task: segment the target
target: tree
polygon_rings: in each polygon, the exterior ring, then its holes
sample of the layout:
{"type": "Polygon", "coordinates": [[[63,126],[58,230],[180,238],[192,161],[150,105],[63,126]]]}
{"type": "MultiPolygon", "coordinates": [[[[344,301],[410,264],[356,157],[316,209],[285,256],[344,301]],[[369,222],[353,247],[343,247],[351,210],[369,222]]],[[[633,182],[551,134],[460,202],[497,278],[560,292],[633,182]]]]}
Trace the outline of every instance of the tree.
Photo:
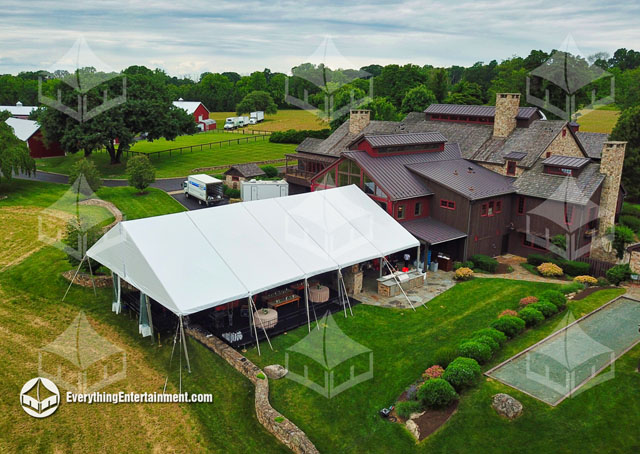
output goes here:
{"type": "Polygon", "coordinates": [[[85,180],[80,182],[83,184],[79,187],[83,190],[87,189],[82,186],[85,182],[88,184],[90,191],[96,192],[102,185],[102,180],[99,172],[94,163],[87,158],[83,158],[73,165],[69,173],[69,184],[73,185],[79,177],[85,180]]]}
{"type": "Polygon", "coordinates": [[[144,193],[144,191],[149,185],[151,183],[155,181],[155,169],[147,156],[140,154],[141,155],[136,155],[128,160],[126,169],[129,185],[139,190],[139,193],[144,193]]]}
{"type": "Polygon", "coordinates": [[[482,97],[482,89],[478,84],[464,81],[462,81],[452,87],[451,93],[444,102],[454,104],[479,105],[483,104],[482,97]]]}
{"type": "Polygon", "coordinates": [[[408,91],[403,100],[401,110],[403,113],[416,112],[422,112],[430,105],[437,102],[436,95],[424,85],[419,85],[408,91]]]}
{"type": "Polygon", "coordinates": [[[614,238],[612,242],[612,246],[616,253],[616,257],[619,259],[623,259],[626,246],[634,241],[635,237],[634,232],[628,227],[619,225],[619,226],[611,227],[608,231],[609,234],[613,234],[614,238]]]}
{"type": "Polygon", "coordinates": [[[640,198],[640,186],[638,183],[640,180],[640,105],[623,110],[610,136],[611,140],[626,141],[627,143],[623,168],[622,181],[631,199],[636,199],[640,198]]]}
{"type": "Polygon", "coordinates": [[[30,175],[36,171],[35,161],[30,155],[28,147],[26,143],[16,137],[13,130],[5,121],[10,116],[9,112],[4,111],[0,113],[0,183],[4,179],[8,182],[12,180],[13,173],[26,173],[30,175]]]}
{"type": "Polygon", "coordinates": [[[449,77],[446,69],[442,68],[438,68],[432,73],[431,89],[436,98],[437,102],[441,103],[445,100],[448,95],[449,77]]]}
{"type": "MultiPolygon", "coordinates": [[[[102,237],[102,228],[100,224],[92,225],[88,225],[88,220],[83,216],[72,217],[67,223],[65,235],[62,241],[67,257],[68,262],[75,268],[79,265],[85,255],[87,250],[95,244],[102,237]]],[[[87,256],[82,265],[82,269],[87,272],[95,272],[101,265],[87,256]]]]}
{"type": "Polygon", "coordinates": [[[236,107],[237,114],[247,113],[253,111],[263,111],[268,114],[273,114],[277,113],[277,107],[269,93],[265,91],[253,91],[244,97],[240,103],[236,107]]]}

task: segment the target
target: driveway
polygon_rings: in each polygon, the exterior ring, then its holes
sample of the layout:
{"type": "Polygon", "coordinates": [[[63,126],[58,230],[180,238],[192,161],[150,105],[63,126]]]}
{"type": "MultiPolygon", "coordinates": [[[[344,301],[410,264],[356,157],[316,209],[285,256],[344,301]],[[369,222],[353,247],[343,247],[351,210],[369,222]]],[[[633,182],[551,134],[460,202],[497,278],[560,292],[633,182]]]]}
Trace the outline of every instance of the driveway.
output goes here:
{"type": "MultiPolygon", "coordinates": [[[[40,171],[36,171],[36,174],[30,176],[22,173],[13,175],[15,178],[46,182],[64,184],[68,184],[68,177],[64,175],[40,171]]],[[[182,186],[182,182],[186,179],[183,177],[176,177],[178,178],[158,179],[149,186],[163,190],[167,192],[181,190],[182,186]]],[[[127,180],[117,179],[103,179],[103,185],[107,187],[120,187],[127,186],[128,184],[127,180]]]]}

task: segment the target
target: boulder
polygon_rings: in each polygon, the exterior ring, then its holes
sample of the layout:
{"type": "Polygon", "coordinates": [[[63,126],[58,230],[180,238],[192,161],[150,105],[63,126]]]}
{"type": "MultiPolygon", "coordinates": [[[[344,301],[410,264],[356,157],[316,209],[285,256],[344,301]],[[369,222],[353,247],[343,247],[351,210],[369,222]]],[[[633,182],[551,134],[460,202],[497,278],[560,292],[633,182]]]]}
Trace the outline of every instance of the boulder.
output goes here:
{"type": "Polygon", "coordinates": [[[523,410],[523,407],[521,403],[510,395],[504,393],[500,393],[493,396],[492,405],[496,412],[501,415],[506,417],[511,420],[512,420],[520,416],[523,410]]]}
{"type": "Polygon", "coordinates": [[[416,440],[420,440],[420,434],[418,425],[411,419],[410,419],[406,421],[405,425],[406,427],[409,431],[416,439],[416,440]]]}
{"type": "Polygon", "coordinates": [[[283,378],[289,371],[281,365],[276,364],[274,365],[269,365],[264,368],[264,373],[271,379],[277,380],[283,378]]]}

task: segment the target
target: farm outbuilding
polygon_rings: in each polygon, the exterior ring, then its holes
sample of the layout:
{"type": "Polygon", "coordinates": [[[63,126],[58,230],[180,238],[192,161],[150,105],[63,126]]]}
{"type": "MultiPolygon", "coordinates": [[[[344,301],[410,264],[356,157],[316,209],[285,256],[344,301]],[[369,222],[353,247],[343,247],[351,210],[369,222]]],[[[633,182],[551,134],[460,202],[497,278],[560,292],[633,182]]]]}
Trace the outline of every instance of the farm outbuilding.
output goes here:
{"type": "Polygon", "coordinates": [[[210,113],[204,104],[198,101],[184,101],[181,97],[178,101],[174,101],[173,105],[186,111],[190,116],[191,114],[199,128],[203,132],[216,129],[216,121],[210,118],[210,113]]]}
{"type": "Polygon", "coordinates": [[[10,113],[13,118],[28,119],[29,117],[37,108],[36,106],[24,106],[19,100],[14,107],[14,105],[0,105],[0,111],[6,111],[10,112],[10,113]]]}
{"type": "Polygon", "coordinates": [[[260,176],[264,176],[265,172],[255,163],[247,163],[245,164],[239,164],[231,166],[224,174],[225,176],[225,181],[226,185],[234,189],[239,189],[241,181],[246,181],[260,176]]]}
{"type": "Polygon", "coordinates": [[[15,136],[21,140],[26,142],[30,152],[31,157],[38,158],[59,156],[63,156],[66,154],[58,142],[46,143],[39,124],[35,121],[24,119],[11,117],[5,121],[14,131],[15,136]]]}

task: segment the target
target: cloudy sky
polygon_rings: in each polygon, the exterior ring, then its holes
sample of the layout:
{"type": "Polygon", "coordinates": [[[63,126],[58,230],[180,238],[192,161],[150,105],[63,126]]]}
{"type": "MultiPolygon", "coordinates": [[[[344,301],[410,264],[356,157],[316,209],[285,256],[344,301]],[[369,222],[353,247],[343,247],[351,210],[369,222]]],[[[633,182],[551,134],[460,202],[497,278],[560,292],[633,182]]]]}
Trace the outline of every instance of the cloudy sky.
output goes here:
{"type": "Polygon", "coordinates": [[[515,55],[527,56],[531,49],[558,49],[570,34],[585,56],[601,51],[612,52],[621,47],[640,49],[640,2],[588,0],[577,2],[539,0],[449,1],[408,0],[395,2],[357,0],[328,2],[296,0],[245,1],[83,0],[60,1],[24,0],[0,0],[0,73],[16,73],[23,70],[52,69],[72,48],[79,38],[84,38],[95,55],[108,67],[118,70],[134,64],[162,68],[172,75],[197,75],[205,71],[217,72],[234,71],[244,74],[267,67],[274,71],[289,72],[291,67],[305,61],[317,63],[323,58],[317,50],[329,36],[335,47],[325,60],[331,65],[358,67],[369,64],[411,63],[441,66],[470,65],[477,61],[500,60],[515,55]]]}

